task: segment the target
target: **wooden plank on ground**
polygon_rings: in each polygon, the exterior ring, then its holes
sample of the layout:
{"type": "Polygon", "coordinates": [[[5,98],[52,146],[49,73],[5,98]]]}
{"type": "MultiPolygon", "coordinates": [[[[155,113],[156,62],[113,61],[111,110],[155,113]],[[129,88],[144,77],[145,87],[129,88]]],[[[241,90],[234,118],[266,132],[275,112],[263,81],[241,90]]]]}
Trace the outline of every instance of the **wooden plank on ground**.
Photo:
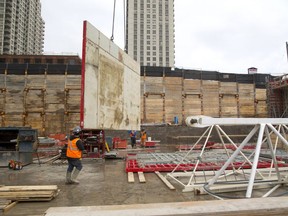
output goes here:
{"type": "Polygon", "coordinates": [[[15,202],[12,202],[3,208],[3,211],[4,213],[8,211],[12,208],[17,204],[17,201],[13,201],[15,202]]]}
{"type": "Polygon", "coordinates": [[[58,188],[58,186],[56,185],[40,185],[42,186],[36,185],[38,186],[6,186],[0,187],[0,192],[9,191],[37,191],[42,190],[40,191],[46,190],[50,191],[51,190],[57,190],[58,188]]]}
{"type": "Polygon", "coordinates": [[[133,183],[134,181],[134,176],[133,172],[128,172],[128,181],[129,183],[133,183]]]}
{"type": "Polygon", "coordinates": [[[138,172],[138,176],[140,184],[141,183],[145,183],[146,181],[145,177],[143,172],[138,172]]]}
{"type": "Polygon", "coordinates": [[[176,188],[162,175],[161,175],[159,171],[155,171],[156,175],[164,182],[169,189],[173,190],[176,188]]]}

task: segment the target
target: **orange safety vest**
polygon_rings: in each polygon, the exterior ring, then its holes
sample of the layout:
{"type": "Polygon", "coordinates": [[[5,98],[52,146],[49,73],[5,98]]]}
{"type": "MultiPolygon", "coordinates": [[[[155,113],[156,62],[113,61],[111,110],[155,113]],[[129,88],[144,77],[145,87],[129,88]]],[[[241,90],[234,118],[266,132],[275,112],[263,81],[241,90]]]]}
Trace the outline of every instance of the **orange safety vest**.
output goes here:
{"type": "Polygon", "coordinates": [[[141,132],[141,139],[143,139],[143,140],[147,138],[146,132],[144,131],[145,132],[141,132]]]}
{"type": "Polygon", "coordinates": [[[76,142],[80,139],[78,138],[74,138],[76,139],[71,140],[73,141],[69,140],[68,143],[66,156],[70,158],[81,158],[82,154],[82,153],[78,148],[76,144],[76,142]]]}

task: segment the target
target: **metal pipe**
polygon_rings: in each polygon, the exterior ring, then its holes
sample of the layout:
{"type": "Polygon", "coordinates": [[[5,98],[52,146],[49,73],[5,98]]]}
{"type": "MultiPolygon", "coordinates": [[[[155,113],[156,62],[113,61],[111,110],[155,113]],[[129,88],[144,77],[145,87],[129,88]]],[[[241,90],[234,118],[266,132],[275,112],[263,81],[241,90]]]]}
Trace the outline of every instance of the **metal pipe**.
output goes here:
{"type": "Polygon", "coordinates": [[[257,141],[255,154],[254,158],[251,172],[248,187],[246,193],[246,198],[251,198],[253,188],[256,172],[256,171],[258,164],[259,157],[262,144],[263,134],[264,136],[264,130],[266,126],[265,124],[260,124],[260,128],[259,130],[258,137],[257,141]]]}

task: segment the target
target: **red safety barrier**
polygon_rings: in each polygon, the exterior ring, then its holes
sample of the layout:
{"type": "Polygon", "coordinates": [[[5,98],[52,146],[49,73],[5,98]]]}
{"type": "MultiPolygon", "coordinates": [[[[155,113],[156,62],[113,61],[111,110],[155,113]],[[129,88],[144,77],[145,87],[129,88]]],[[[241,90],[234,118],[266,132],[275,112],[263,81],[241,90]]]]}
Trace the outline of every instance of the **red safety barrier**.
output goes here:
{"type": "MultiPolygon", "coordinates": [[[[141,166],[135,158],[128,159],[130,158],[128,157],[126,161],[126,172],[153,172],[157,171],[162,172],[170,172],[174,170],[177,165],[178,164],[152,164],[141,166]]],[[[197,168],[196,171],[216,171],[220,169],[224,164],[224,162],[220,163],[212,162],[208,162],[204,163],[199,163],[197,168]]],[[[234,168],[237,169],[241,167],[243,168],[241,169],[251,169],[251,165],[247,163],[243,165],[243,162],[234,162],[232,167],[231,163],[227,168],[227,170],[230,170],[234,168]]],[[[192,171],[195,167],[196,164],[192,163],[187,163],[189,164],[181,164],[177,167],[175,171],[192,171]]],[[[257,168],[269,168],[271,167],[271,163],[266,161],[259,161],[258,164],[257,168]]],[[[279,163],[277,167],[288,167],[288,164],[279,163]]]]}

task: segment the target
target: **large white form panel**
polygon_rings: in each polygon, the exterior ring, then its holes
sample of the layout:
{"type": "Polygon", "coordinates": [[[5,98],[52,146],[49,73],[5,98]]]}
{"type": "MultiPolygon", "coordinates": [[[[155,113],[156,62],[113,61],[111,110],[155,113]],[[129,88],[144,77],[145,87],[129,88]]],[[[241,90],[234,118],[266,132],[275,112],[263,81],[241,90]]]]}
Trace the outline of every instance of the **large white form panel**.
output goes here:
{"type": "Polygon", "coordinates": [[[82,86],[81,117],[81,125],[85,128],[93,129],[136,130],[140,130],[140,65],[129,56],[108,38],[88,22],[84,20],[83,35],[82,76],[82,86]]]}

